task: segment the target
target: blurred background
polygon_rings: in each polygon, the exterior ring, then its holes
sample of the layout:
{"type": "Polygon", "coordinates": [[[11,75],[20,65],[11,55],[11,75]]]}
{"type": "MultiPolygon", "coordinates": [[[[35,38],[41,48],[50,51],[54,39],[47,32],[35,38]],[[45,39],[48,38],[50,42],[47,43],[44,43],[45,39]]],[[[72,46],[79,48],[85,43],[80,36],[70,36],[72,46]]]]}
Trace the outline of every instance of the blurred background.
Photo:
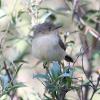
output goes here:
{"type": "MultiPolygon", "coordinates": [[[[0,0],[0,100],[59,100],[61,99],[56,99],[52,97],[52,95],[48,92],[49,88],[44,84],[47,79],[45,76],[47,72],[43,67],[43,63],[39,61],[32,56],[31,49],[31,38],[28,37],[33,35],[33,31],[32,28],[33,26],[46,21],[52,21],[54,24],[61,23],[63,28],[59,29],[59,34],[67,47],[66,52],[73,57],[75,63],[68,65],[70,64],[62,60],[63,66],[67,69],[69,65],[72,70],[70,71],[74,74],[68,73],[68,77],[70,76],[71,82],[70,86],[78,86],[78,89],[74,88],[68,91],[65,96],[66,100],[98,100],[100,97],[99,83],[100,77],[100,0],[0,0]],[[50,98],[47,99],[45,93],[50,98]]],[[[59,69],[59,65],[57,62],[53,62],[53,63],[49,65],[52,69],[56,73],[59,69]]],[[[67,75],[61,73],[62,77],[67,77],[67,75]]]]}

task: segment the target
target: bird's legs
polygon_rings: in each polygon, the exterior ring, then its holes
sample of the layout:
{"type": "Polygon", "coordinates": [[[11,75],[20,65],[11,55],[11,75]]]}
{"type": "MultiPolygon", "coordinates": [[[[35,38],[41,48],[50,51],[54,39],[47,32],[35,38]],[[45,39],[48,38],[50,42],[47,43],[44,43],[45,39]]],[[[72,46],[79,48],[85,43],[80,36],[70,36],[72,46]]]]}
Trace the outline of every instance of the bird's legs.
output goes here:
{"type": "Polygon", "coordinates": [[[44,63],[43,61],[43,66],[46,70],[46,67],[49,67],[47,66],[48,64],[46,60],[44,63]]]}

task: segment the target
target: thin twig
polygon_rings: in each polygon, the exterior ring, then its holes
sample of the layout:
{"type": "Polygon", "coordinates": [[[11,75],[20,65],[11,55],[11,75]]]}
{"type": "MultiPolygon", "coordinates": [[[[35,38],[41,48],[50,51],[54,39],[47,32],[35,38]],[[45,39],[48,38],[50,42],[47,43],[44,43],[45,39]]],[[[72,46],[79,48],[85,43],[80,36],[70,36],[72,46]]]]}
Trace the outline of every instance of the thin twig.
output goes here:
{"type": "Polygon", "coordinates": [[[5,61],[4,62],[4,68],[8,76],[9,80],[10,81],[12,86],[13,86],[12,78],[10,73],[8,69],[5,61]]]}
{"type": "Polygon", "coordinates": [[[64,16],[68,16],[69,13],[65,13],[57,11],[58,10],[52,10],[54,9],[44,7],[40,7],[39,10],[48,10],[56,14],[59,14],[64,16]]]}

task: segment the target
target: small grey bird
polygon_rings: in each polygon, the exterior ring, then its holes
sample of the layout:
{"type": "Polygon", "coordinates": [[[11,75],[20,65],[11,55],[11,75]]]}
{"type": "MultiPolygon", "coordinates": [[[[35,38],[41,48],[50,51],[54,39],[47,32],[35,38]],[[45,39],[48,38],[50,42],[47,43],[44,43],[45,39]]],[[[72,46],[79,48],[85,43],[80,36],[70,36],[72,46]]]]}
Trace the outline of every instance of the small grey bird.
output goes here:
{"type": "Polygon", "coordinates": [[[67,56],[65,49],[66,51],[66,48],[59,35],[59,31],[57,30],[62,26],[60,25],[53,25],[55,24],[48,22],[44,22],[46,23],[39,24],[35,26],[34,26],[33,30],[34,28],[34,36],[32,40],[32,52],[33,56],[41,61],[62,61],[60,60],[64,59],[69,62],[73,62],[73,60],[68,54],[67,56]]]}

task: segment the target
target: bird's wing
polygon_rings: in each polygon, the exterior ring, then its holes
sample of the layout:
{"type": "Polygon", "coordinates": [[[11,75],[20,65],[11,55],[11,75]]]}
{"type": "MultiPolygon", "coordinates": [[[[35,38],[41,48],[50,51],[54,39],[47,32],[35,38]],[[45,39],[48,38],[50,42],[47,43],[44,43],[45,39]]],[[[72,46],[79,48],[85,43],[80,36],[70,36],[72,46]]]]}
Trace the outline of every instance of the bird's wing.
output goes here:
{"type": "Polygon", "coordinates": [[[61,39],[62,38],[58,35],[59,40],[59,44],[61,48],[65,51],[66,49],[65,45],[61,39]]]}
{"type": "MultiPolygon", "coordinates": [[[[61,48],[62,48],[65,52],[66,48],[64,44],[59,35],[58,36],[59,40],[59,44],[61,48]]],[[[66,61],[69,62],[73,62],[73,58],[68,55],[66,55],[65,58],[66,61]]]]}

